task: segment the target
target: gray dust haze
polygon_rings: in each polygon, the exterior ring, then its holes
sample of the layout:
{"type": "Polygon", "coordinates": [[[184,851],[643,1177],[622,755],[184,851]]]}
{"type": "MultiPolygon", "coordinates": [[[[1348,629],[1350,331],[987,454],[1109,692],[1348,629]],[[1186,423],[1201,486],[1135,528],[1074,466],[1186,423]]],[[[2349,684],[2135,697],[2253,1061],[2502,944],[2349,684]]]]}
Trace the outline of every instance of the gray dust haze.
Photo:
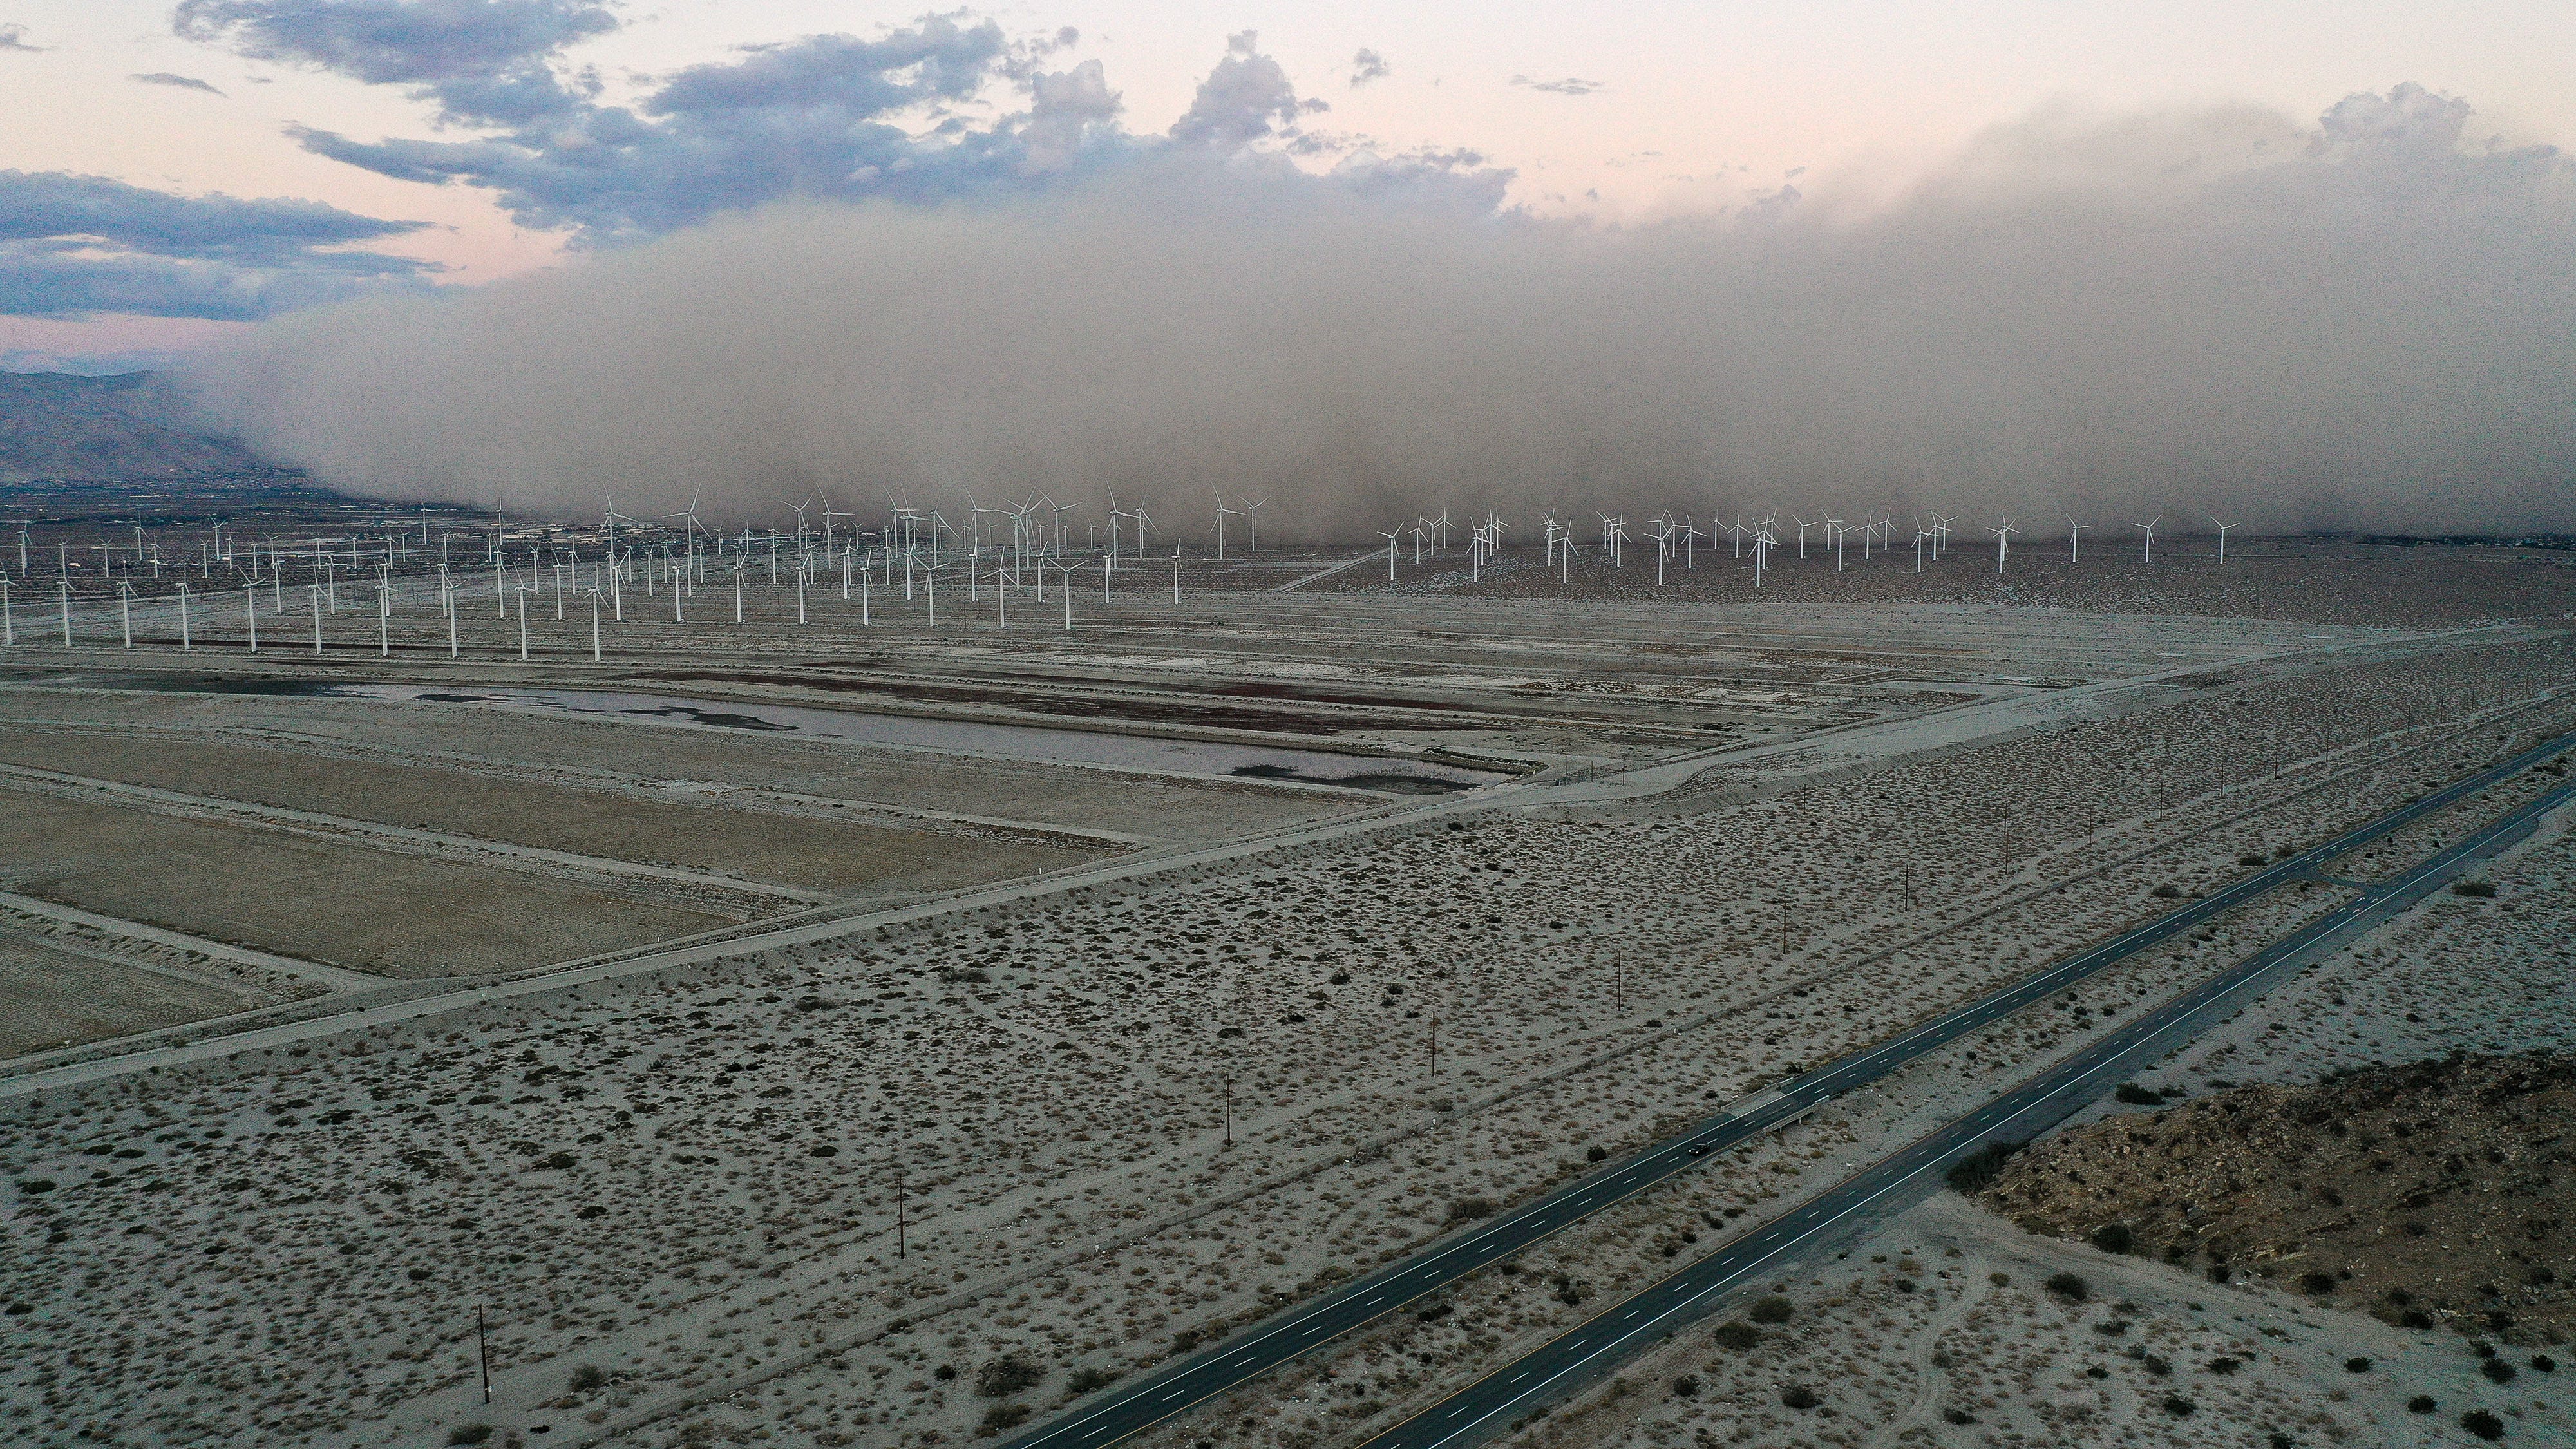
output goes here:
{"type": "Polygon", "coordinates": [[[1721,214],[1616,230],[1466,212],[1446,193],[1301,177],[1272,162],[1167,159],[1001,203],[781,207],[478,290],[298,314],[268,325],[191,379],[209,423],[359,494],[470,502],[569,518],[669,512],[701,491],[710,524],[773,523],[820,487],[842,509],[880,517],[892,492],[924,507],[1029,496],[1144,503],[1168,531],[1205,535],[1211,488],[1262,498],[1264,538],[1355,541],[1422,512],[1499,513],[1530,543],[1543,513],[1803,510],[2055,514],[2244,521],[2250,528],[2569,529],[2576,518],[2576,265],[2569,162],[2553,149],[2481,142],[2465,104],[2408,87],[2345,101],[2312,126],[2253,108],[2115,118],[2046,114],[1986,134],[1950,165],[1892,195],[1829,183],[1721,214]]]}

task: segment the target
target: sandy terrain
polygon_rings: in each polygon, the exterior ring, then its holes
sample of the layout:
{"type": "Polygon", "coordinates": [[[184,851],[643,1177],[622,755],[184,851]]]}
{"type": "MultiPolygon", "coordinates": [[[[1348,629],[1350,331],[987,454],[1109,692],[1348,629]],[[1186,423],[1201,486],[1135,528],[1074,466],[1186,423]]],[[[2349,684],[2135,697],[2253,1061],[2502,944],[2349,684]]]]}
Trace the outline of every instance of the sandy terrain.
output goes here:
{"type": "MultiPolygon", "coordinates": [[[[788,593],[702,589],[679,626],[634,599],[594,669],[585,615],[531,610],[532,653],[469,596],[456,665],[418,563],[398,574],[393,663],[374,656],[372,608],[332,618],[323,660],[238,650],[239,597],[209,604],[197,655],[96,648],[107,618],[85,603],[83,649],[0,660],[9,891],[388,974],[519,968],[788,911],[816,892],[913,891],[1091,868],[1004,904],[490,1000],[0,1102],[0,1297],[9,1304],[0,1425],[29,1442],[432,1444],[480,1422],[501,1442],[952,1444],[1002,1429],[1564,1179],[1792,1069],[1865,1044],[2576,722],[2568,641],[2554,629],[2431,630],[2556,610],[2566,576],[2549,556],[2287,544],[2235,562],[2008,576],[1784,568],[1758,598],[1717,572],[1659,595],[1578,572],[1573,607],[1523,565],[1464,588],[1430,566],[1376,595],[1359,569],[1280,595],[1296,570],[1187,562],[1180,609],[1138,583],[1076,631],[895,602],[865,626],[830,592],[799,627],[788,593]],[[725,703],[834,701],[939,718],[1483,761],[1523,782],[1439,801],[472,708],[308,696],[316,681],[685,690],[725,703]],[[1160,855],[1340,820],[1369,825],[1224,860],[1160,855]],[[488,1326],[493,1405],[475,1384],[476,1315],[488,1326]]],[[[1959,1432],[2024,1435],[2382,1432],[2425,1424],[2325,1356],[2324,1308],[2024,1234],[1950,1204],[1780,1288],[1791,1318],[1742,1352],[1686,1335],[1628,1388],[1537,1426],[1570,1439],[1970,1443],[1959,1432]],[[2073,1311],[2030,1281],[2056,1259],[2098,1260],[2099,1300],[2073,1311]],[[1814,1411],[1778,1402],[1793,1381],[1835,1388],[1814,1411]]],[[[1434,1305],[1147,1437],[1314,1449],[1366,1435],[1991,1089],[2342,899],[2325,880],[2279,891],[1469,1283],[1434,1305]]],[[[2337,962],[2346,995],[2411,1003],[2371,1018],[2369,1049],[2434,1055],[2506,1007],[2564,1024],[2566,1002],[2487,964],[2561,938],[2533,847],[2487,900],[2445,899],[2363,949],[2488,928],[2472,945],[2337,962]]],[[[33,1046],[212,1009],[210,997],[141,993],[138,939],[102,935],[97,1015],[76,1017],[52,926],[0,939],[33,1046]]],[[[2317,974],[2277,998],[2283,1031],[2224,1031],[2166,1075],[2190,1085],[2316,1070],[2350,1019],[2317,974]]],[[[2444,1429],[2473,1402],[2544,1423],[2538,1401],[2438,1378],[2459,1347],[2362,1318],[2354,1331],[2440,1396],[2444,1429]]],[[[2387,864],[2537,786],[2520,780],[2388,843],[2387,864]]],[[[164,944],[203,991],[287,993],[164,944]]]]}
{"type": "Polygon", "coordinates": [[[108,951],[0,926],[0,1057],[136,1033],[167,1025],[261,1006],[285,997],[218,977],[120,959],[108,951]]]}
{"type": "Polygon", "coordinates": [[[116,737],[0,728],[0,762],[214,798],[258,803],[607,858],[686,867],[737,878],[856,895],[904,889],[941,889],[1060,868],[1100,852],[1076,850],[1068,837],[1003,838],[951,828],[947,839],[870,822],[770,816],[665,787],[652,799],[556,784],[541,789],[453,770],[381,760],[361,762],[199,742],[176,748],[168,739],[116,737]]]}
{"type": "Polygon", "coordinates": [[[725,924],[739,917],[653,898],[413,855],[359,850],[271,830],[187,819],[94,801],[77,803],[0,787],[0,866],[19,893],[259,949],[392,976],[472,973],[573,956],[725,924]]]}
{"type": "Polygon", "coordinates": [[[2208,1271],[2213,1281],[2246,1272],[2419,1329],[2438,1322],[2510,1344],[2561,1344],[2576,1326],[2576,1255],[2557,1213],[2554,1181],[2571,1160],[2563,1136],[2576,1111],[2576,1059],[2537,1053],[2510,1057],[2465,1056],[2397,1067],[2369,1068],[2304,1087],[2255,1084],[2139,1118],[2118,1118],[2057,1137],[2008,1164],[1984,1200],[2035,1234],[2083,1237],[2102,1246],[2208,1271]]]}
{"type": "MultiPolygon", "coordinates": [[[[853,1337],[835,1367],[776,1379],[786,1423],[874,1443],[969,1435],[996,1402],[934,1375],[1022,1351],[1042,1361],[1051,1395],[1078,1369],[1111,1372],[1423,1239],[1466,1197],[1508,1200],[1805,1059],[1848,1048],[2154,909],[2153,888],[2202,889],[2264,852],[2380,809],[2391,768],[2449,776],[2566,719],[2564,709],[2512,714],[2456,740],[2435,735],[2433,708],[2520,710],[2561,657],[2530,645],[2359,667],[2317,680],[2223,685],[2198,698],[1744,802],[1727,786],[1586,814],[1496,815],[1259,858],[828,948],[477,1009],[277,1057],[164,1074],[145,1097],[92,1089],[20,1106],[5,1152],[10,1173],[62,1182],[41,1219],[63,1273],[26,1288],[48,1416],[68,1413],[112,1348],[83,1325],[113,1321],[160,1368],[130,1381],[123,1423],[148,1437],[417,1438],[471,1414],[457,1349],[477,1301],[493,1315],[496,1384],[516,1423],[605,1421],[853,1337]],[[203,1327],[228,1324],[297,1345],[297,1376],[257,1379],[203,1357],[203,1327]],[[97,1143],[144,1152],[104,1180],[65,1165],[97,1143]],[[2225,771],[2154,769],[2215,736],[2228,746],[2225,771]],[[554,1410],[584,1362],[616,1377],[554,1410]],[[897,1171],[907,1194],[905,1255],[889,1252],[897,1171]],[[1230,1078],[1237,1147],[1222,1147],[1221,1103],[1230,1078]],[[91,1282],[83,1260],[112,1250],[121,1271],[91,1282]],[[188,1387],[206,1372],[241,1386],[215,1398],[188,1387]]],[[[2289,894],[1924,1074],[1951,1093],[2020,1058],[2072,1045],[2090,1014],[2116,1011],[2325,901],[2289,894]]],[[[1818,1120],[1721,1181],[1695,1213],[1760,1205],[1932,1109],[1899,1093],[1883,1116],[1818,1120]]],[[[1652,1212],[1613,1234],[1643,1272],[1675,1232],[1652,1212]]]]}

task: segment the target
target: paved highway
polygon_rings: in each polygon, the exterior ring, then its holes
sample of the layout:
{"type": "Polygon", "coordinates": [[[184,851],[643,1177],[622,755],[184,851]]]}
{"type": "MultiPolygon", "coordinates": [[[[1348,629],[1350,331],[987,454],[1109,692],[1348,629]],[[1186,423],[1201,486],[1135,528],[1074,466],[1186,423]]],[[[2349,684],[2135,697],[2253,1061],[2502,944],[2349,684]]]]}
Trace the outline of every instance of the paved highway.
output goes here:
{"type": "MultiPolygon", "coordinates": [[[[2573,733],[2549,741],[1884,1043],[1781,1082],[1687,1131],[1492,1222],[1265,1322],[1214,1349],[1179,1360],[1010,1442],[1006,1449],[1092,1449],[1118,1441],[1405,1305],[1850,1090],[1884,1077],[1934,1050],[2221,914],[2520,772],[2576,747],[2573,733]]],[[[2548,793],[2151,1013],[2132,1020],[2081,1052],[1549,1344],[1369,1443],[1367,1449],[1424,1449],[1504,1425],[1710,1309],[1724,1291],[1905,1191],[1976,1143],[2025,1139],[2077,1110],[2144,1063],[2155,1061],[2274,980],[2439,886],[2460,861],[2513,835],[2576,793],[2574,784],[2548,793]]]]}

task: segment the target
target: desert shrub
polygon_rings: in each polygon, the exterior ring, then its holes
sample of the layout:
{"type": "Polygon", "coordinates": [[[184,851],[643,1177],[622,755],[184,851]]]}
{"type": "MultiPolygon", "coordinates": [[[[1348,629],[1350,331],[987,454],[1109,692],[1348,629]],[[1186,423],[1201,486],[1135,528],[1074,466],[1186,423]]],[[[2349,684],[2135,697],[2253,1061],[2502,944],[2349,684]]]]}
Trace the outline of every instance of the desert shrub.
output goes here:
{"type": "Polygon", "coordinates": [[[2116,1102],[2132,1105],[2160,1105],[2163,1100],[2161,1094],[2132,1082],[2123,1082],[2112,1093],[2116,1102]]]}
{"type": "Polygon", "coordinates": [[[457,1427],[450,1432],[446,1442],[452,1446],[469,1446],[482,1444],[491,1438],[493,1431],[490,1425],[472,1424],[457,1427]]]}
{"type": "Polygon", "coordinates": [[[2112,1222],[2097,1229],[2091,1234],[2091,1244],[2101,1251],[2114,1254],[2126,1254],[2135,1245],[2133,1231],[2125,1224],[2112,1222]]]}
{"type": "Polygon", "coordinates": [[[932,1377],[942,1382],[954,1380],[957,1376],[957,1371],[952,1365],[942,1364],[933,1371],[932,1377]]]}
{"type": "Polygon", "coordinates": [[[1496,1213],[1496,1205],[1491,1199],[1480,1196],[1471,1196],[1450,1201],[1446,1215],[1451,1222],[1486,1218],[1496,1213]]]}
{"type": "Polygon", "coordinates": [[[2253,867],[2258,867],[2266,864],[2266,857],[2258,852],[2247,852],[2239,857],[2238,863],[2242,866],[2253,867]]]}
{"type": "Polygon", "coordinates": [[[1569,1306],[1579,1305],[1586,1294],[1583,1285],[1579,1284],[1570,1275],[1560,1274],[1553,1279],[1555,1299],[1569,1306]]]}
{"type": "Polygon", "coordinates": [[[2478,1438],[2490,1441],[2500,1439],[2504,1432],[2503,1422],[2495,1415],[2485,1409],[2467,1411],[2459,1421],[2462,1428],[2478,1438]]]}
{"type": "Polygon", "coordinates": [[[2298,1284],[2302,1291],[2312,1295],[2325,1295],[2333,1292],[2337,1285],[2332,1275],[2319,1271],[2311,1271],[2301,1275],[2298,1284]]]}
{"type": "Polygon", "coordinates": [[[2208,1371],[2223,1376],[2234,1374],[2241,1365],[2239,1360],[2231,1356],[2221,1356],[2208,1361],[2205,1366],[2208,1371]]]}
{"type": "Polygon", "coordinates": [[[2557,1365],[2555,1359],[2546,1354],[2535,1354],[2530,1361],[2530,1366],[2536,1371],[2546,1373],[2554,1372],[2557,1365]]]}
{"type": "Polygon", "coordinates": [[[982,1424],[997,1431],[1015,1427],[1031,1417],[1031,1410],[1028,1405],[1017,1403],[1007,1403],[990,1406],[982,1417],[982,1424]]]}
{"type": "Polygon", "coordinates": [[[1587,1162],[1598,1163],[1606,1160],[1609,1154],[1606,1148],[1597,1144],[1587,1148],[1585,1155],[1587,1162]]]}
{"type": "Polygon", "coordinates": [[[2345,1359],[2344,1369],[2350,1373],[2369,1373],[2373,1367],[2373,1360],[2365,1356],[2356,1356],[2345,1359]]]}
{"type": "Polygon", "coordinates": [[[2494,883],[2480,880],[2464,880],[2454,884],[2451,889],[2456,896],[2475,898],[2493,898],[2497,892],[2494,883]]]}
{"type": "Polygon", "coordinates": [[[1099,1368],[1085,1368],[1074,1371],[1068,1379],[1067,1388],[1069,1395],[1078,1397],[1109,1386],[1117,1381],[1117,1375],[1107,1370],[1099,1368]]]}
{"type": "Polygon", "coordinates": [[[991,980],[989,972],[979,967],[958,968],[944,967],[938,971],[938,978],[945,983],[984,984],[991,980]]]}
{"type": "Polygon", "coordinates": [[[2434,1412],[2438,1407],[2437,1401],[2429,1395],[2418,1394],[2409,1399],[2406,1406],[2409,1412],[2420,1414],[2428,1414],[2434,1412]]]}
{"type": "Polygon", "coordinates": [[[1684,1398],[1691,1398],[1698,1392],[1699,1382],[1695,1376],[1685,1374],[1676,1377],[1672,1383],[1672,1392],[1675,1397],[1684,1398]]]}
{"type": "Polygon", "coordinates": [[[2046,1279],[2044,1285],[2049,1291],[2071,1301],[2080,1302],[2087,1298],[2089,1290],[2084,1278],[2070,1272],[2059,1272],[2046,1279]]]}
{"type": "Polygon", "coordinates": [[[1451,1304],[1443,1302],[1429,1305],[1417,1311],[1415,1315],[1417,1321],[1427,1323],[1434,1322],[1452,1315],[1455,1311],[1451,1304]]]}
{"type": "Polygon", "coordinates": [[[1720,1346],[1738,1352],[1750,1350],[1762,1343],[1764,1335],[1751,1325],[1740,1320],[1732,1320],[1715,1329],[1711,1339],[1720,1346]]]}
{"type": "Polygon", "coordinates": [[[1993,1182],[2004,1164],[2023,1147],[2021,1143],[1991,1142],[1953,1164],[1945,1176],[1951,1188],[1966,1195],[1982,1190],[1993,1182]]]}
{"type": "Polygon", "coordinates": [[[1755,1301],[1748,1310],[1748,1316],[1754,1323],[1774,1325],[1786,1323],[1792,1318],[1793,1308],[1787,1299],[1777,1296],[1765,1296],[1755,1301]]]}
{"type": "Polygon", "coordinates": [[[974,1391],[980,1396],[990,1398],[1004,1398],[1035,1386],[1045,1377],[1045,1368],[1020,1354],[1008,1354],[990,1361],[978,1371],[974,1391]]]}
{"type": "Polygon", "coordinates": [[[1948,1407],[1941,1412],[1945,1422],[1955,1425],[1964,1425],[1978,1422],[1974,1415],[1956,1407],[1948,1407]]]}
{"type": "Polygon", "coordinates": [[[2178,887],[2169,883],[2154,888],[2151,895],[2157,898],[2166,899],[2178,898],[2181,893],[2178,887]]]}
{"type": "Polygon", "coordinates": [[[1784,1406],[1796,1410],[1803,1410],[1815,1407],[1819,1402],[1818,1397],[1810,1390],[1802,1386],[1793,1386],[1782,1394],[1781,1401],[1784,1406]]]}
{"type": "Polygon", "coordinates": [[[2500,1358],[2492,1358],[2483,1362],[2480,1367],[2480,1372],[2494,1383],[2503,1384],[2511,1382],[2518,1375],[2515,1367],[2500,1358]]]}
{"type": "Polygon", "coordinates": [[[584,1364],[572,1369],[569,1379],[569,1387],[576,1392],[584,1392],[597,1389],[606,1383],[606,1374],[595,1365],[584,1364]]]}
{"type": "Polygon", "coordinates": [[[2196,1404],[2188,1398],[2178,1394],[2169,1394],[2163,1400],[2161,1406],[2168,1414],[2177,1417],[2184,1417],[2196,1412],[2196,1404]]]}
{"type": "Polygon", "coordinates": [[[2399,1322],[2400,1326],[2416,1330],[2430,1330],[2436,1325],[2430,1314],[2420,1309],[2410,1309],[2400,1315],[2399,1322]]]}

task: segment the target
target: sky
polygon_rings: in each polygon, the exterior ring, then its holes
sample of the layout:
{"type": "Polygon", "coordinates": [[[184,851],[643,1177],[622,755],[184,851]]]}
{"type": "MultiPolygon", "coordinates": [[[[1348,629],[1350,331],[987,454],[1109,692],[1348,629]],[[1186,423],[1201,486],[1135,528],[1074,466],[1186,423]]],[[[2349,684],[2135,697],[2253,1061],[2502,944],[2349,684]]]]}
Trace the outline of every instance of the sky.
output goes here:
{"type": "Polygon", "coordinates": [[[0,0],[0,368],[164,371],[197,421],[348,491],[580,516],[619,498],[748,524],[813,493],[1120,498],[1197,515],[1215,489],[1273,497],[1272,537],[1364,538],[1391,514],[1836,506],[1845,518],[1929,510],[2227,517],[2255,528],[2576,529],[2576,117],[2576,7],[2507,1],[2464,11],[2369,0],[2169,0],[2112,8],[2018,2],[1296,7],[1039,0],[938,12],[787,0],[0,0]]]}
{"type": "MultiPolygon", "coordinates": [[[[1993,127],[2053,106],[2106,111],[2244,104],[2311,118],[2346,95],[2408,82],[2473,103],[2479,130],[2520,142],[2576,138],[2576,6],[2510,1],[2461,8],[2367,0],[2164,0],[2127,6],[2001,3],[1632,4],[1155,4],[1067,0],[954,13],[953,27],[992,38],[953,57],[956,88],[837,118],[925,131],[943,120],[973,128],[1031,108],[1033,78],[1096,62],[1121,132],[1167,133],[1244,35],[1297,99],[1255,142],[1317,172],[1354,156],[1433,156],[1500,175],[1504,204],[1536,215],[1629,224],[1756,204],[1785,186],[1896,190],[1993,127]]],[[[919,8],[800,0],[192,0],[0,0],[0,186],[0,367],[103,369],[166,360],[298,307],[384,291],[472,286],[696,223],[696,212],[621,216],[534,203],[488,171],[406,168],[376,144],[465,145],[560,120],[490,93],[493,72],[543,75],[592,112],[648,105],[676,76],[740,67],[819,36],[870,42],[921,29],[919,8]],[[79,248],[78,218],[151,207],[160,199],[310,204],[186,222],[173,214],[79,248]],[[440,23],[484,32],[480,56],[423,41],[440,23]]],[[[810,195],[812,175],[765,174],[712,190],[711,207],[810,195]]],[[[840,185],[836,194],[930,197],[992,180],[962,174],[921,187],[840,185]]],[[[706,122],[673,147],[703,147],[722,126],[706,122]]],[[[660,121],[688,129],[705,115],[665,111],[660,121]]],[[[797,76],[735,76],[793,91],[797,76]]],[[[804,100],[836,76],[810,74],[804,100]]]]}

